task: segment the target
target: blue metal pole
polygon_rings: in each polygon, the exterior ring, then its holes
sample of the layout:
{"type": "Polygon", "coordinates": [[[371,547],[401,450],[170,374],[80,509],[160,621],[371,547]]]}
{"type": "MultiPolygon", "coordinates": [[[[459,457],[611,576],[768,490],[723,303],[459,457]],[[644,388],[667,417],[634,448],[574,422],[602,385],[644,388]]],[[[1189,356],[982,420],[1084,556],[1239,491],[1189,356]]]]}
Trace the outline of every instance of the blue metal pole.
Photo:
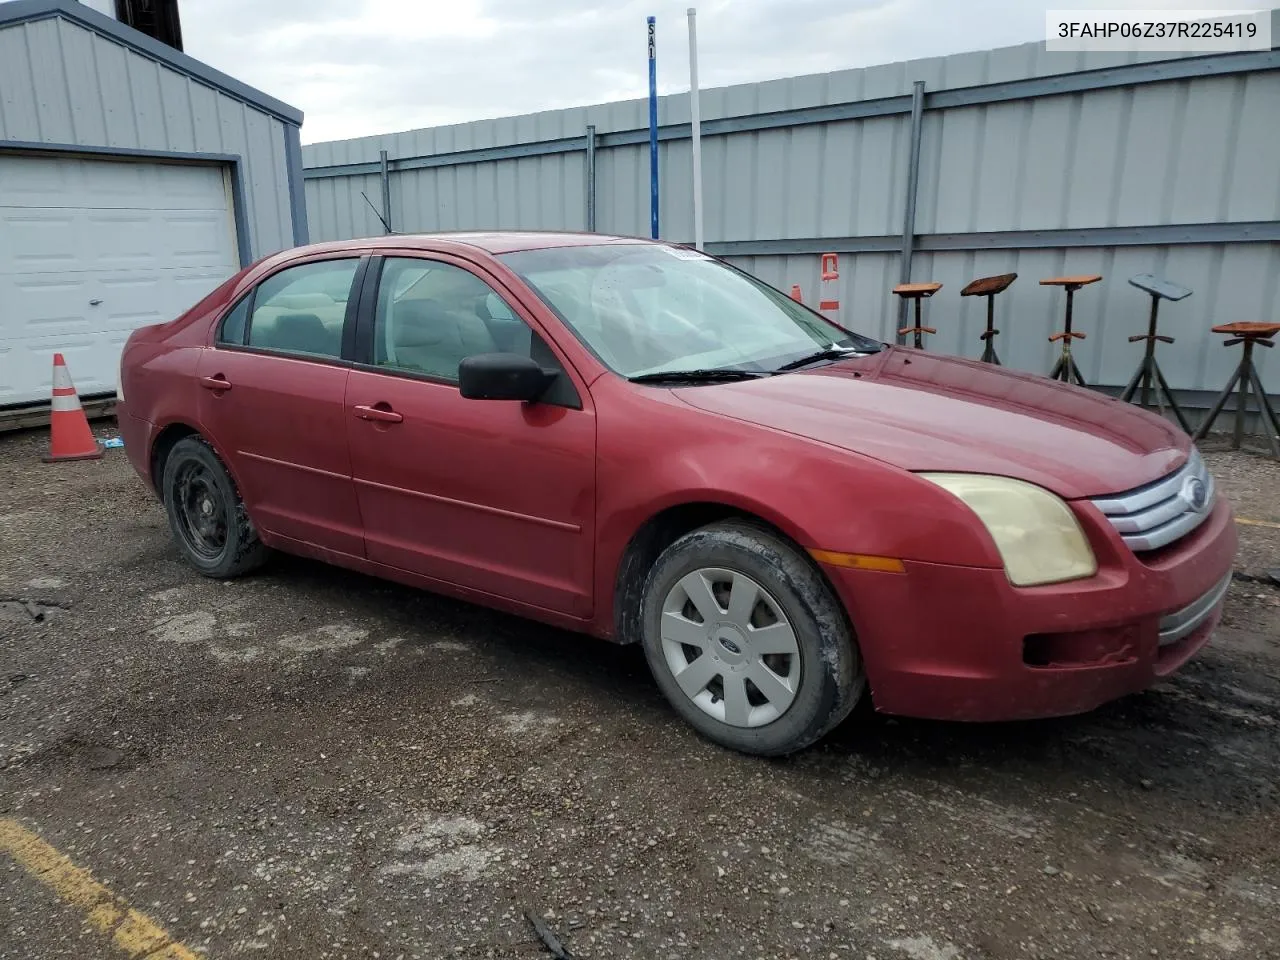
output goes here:
{"type": "Polygon", "coordinates": [[[657,114],[656,69],[656,18],[650,15],[647,19],[648,32],[649,124],[650,167],[651,177],[651,238],[656,239],[660,237],[659,222],[658,130],[657,114]]]}

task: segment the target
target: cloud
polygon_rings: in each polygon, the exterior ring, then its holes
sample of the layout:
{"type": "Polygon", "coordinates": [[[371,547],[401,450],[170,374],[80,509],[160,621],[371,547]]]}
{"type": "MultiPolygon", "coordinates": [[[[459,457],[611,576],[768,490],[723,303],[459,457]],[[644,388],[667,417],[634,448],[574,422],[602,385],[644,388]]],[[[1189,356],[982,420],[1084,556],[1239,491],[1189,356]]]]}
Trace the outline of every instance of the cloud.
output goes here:
{"type": "MultiPolygon", "coordinates": [[[[189,0],[181,7],[186,52],[305,111],[304,142],[338,139],[646,96],[646,15],[656,15],[660,93],[688,89],[686,10],[691,0],[270,0],[189,0]]],[[[1097,0],[1056,0],[1042,4],[1024,0],[692,0],[698,6],[700,82],[704,88],[976,50],[1044,38],[1044,10],[1098,7],[1097,0]]],[[[1158,0],[1161,7],[1204,7],[1204,0],[1158,0]]],[[[1144,0],[1107,0],[1110,8],[1155,6],[1144,0]]]]}

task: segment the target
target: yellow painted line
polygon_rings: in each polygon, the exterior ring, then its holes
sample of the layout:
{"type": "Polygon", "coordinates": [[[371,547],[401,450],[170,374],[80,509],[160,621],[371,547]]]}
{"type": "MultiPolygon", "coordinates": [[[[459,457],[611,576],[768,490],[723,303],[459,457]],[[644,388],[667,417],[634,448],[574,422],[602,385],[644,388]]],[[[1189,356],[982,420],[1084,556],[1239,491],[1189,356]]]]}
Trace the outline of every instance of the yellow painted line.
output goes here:
{"type": "Polygon", "coordinates": [[[86,922],[101,933],[110,937],[114,944],[132,960],[201,960],[198,956],[146,915],[134,909],[93,878],[89,871],[76,866],[67,857],[12,819],[0,819],[0,852],[6,853],[36,879],[51,889],[63,901],[84,911],[86,922]]]}
{"type": "Polygon", "coordinates": [[[1280,523],[1271,521],[1258,520],[1240,517],[1235,517],[1235,522],[1244,525],[1265,527],[1275,529],[1280,529],[1280,523]]]}

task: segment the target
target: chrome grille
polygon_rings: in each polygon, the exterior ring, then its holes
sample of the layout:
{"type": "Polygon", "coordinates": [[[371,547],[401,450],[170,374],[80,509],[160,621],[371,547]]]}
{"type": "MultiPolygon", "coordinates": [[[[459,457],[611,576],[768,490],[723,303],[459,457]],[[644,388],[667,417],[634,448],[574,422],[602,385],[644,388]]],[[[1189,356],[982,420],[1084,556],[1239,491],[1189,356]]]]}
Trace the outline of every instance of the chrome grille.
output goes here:
{"type": "Polygon", "coordinates": [[[1162,647],[1177,643],[1197,630],[1213,613],[1226,594],[1233,577],[1228,573],[1224,578],[1206,593],[1181,609],[1161,618],[1159,625],[1158,644],[1162,647]]]}
{"type": "Polygon", "coordinates": [[[1123,493],[1092,499],[1092,503],[1102,512],[1127,545],[1136,552],[1156,549],[1174,542],[1199,526],[1212,510],[1215,498],[1215,483],[1198,450],[1193,447],[1187,462],[1177,471],[1152,483],[1123,493]]]}

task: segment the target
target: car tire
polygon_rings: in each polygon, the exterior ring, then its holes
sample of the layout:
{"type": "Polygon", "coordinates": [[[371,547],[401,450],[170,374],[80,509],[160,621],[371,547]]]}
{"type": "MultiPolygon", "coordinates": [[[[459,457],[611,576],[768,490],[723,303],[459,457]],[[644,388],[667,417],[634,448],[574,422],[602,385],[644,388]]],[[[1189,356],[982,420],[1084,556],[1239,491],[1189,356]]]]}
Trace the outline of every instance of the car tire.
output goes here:
{"type": "Polygon", "coordinates": [[[185,559],[200,573],[211,578],[228,579],[244,575],[262,566],[268,555],[268,549],[262,544],[231,476],[208,442],[196,435],[177,441],[164,461],[161,490],[171,530],[185,559]]]}
{"type": "Polygon", "coordinates": [[[840,723],[858,702],[865,687],[864,671],[848,618],[819,570],[803,552],[766,527],[745,522],[726,522],[703,527],[680,538],[663,551],[648,574],[642,602],[643,648],[656,681],[678,713],[708,739],[737,751],[764,756],[784,755],[806,748],[840,723]]]}

